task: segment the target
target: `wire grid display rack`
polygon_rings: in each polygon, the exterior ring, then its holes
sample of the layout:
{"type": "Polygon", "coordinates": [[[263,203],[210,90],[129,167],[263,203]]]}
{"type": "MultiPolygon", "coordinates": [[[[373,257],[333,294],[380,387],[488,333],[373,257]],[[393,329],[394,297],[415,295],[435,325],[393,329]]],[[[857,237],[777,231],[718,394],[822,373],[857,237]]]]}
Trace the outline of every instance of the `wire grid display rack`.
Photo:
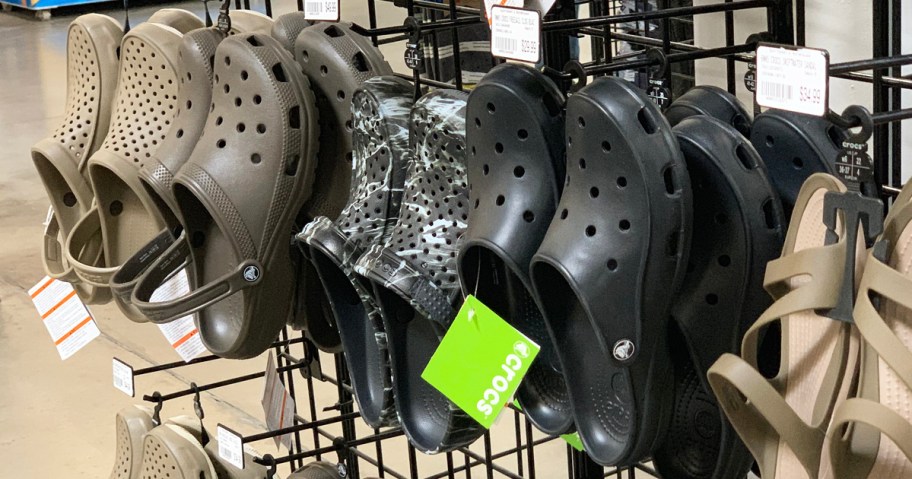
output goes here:
{"type": "MultiPolygon", "coordinates": [[[[292,471],[312,460],[327,460],[338,463],[348,478],[374,477],[403,479],[490,478],[530,479],[562,476],[574,479],[655,477],[655,472],[645,464],[603,469],[560,438],[542,436],[518,410],[505,411],[497,426],[473,445],[429,459],[408,445],[401,430],[394,428],[367,430],[356,412],[343,355],[322,354],[299,332],[285,331],[273,347],[279,374],[299,408],[291,427],[244,437],[243,443],[253,443],[288,434],[294,437],[288,455],[258,457],[256,461],[277,471],[280,467],[292,471]],[[328,389],[334,389],[332,404],[325,404],[317,398],[328,389]],[[561,476],[554,476],[555,464],[561,471],[561,476]]],[[[803,0],[796,0],[794,21],[792,0],[722,0],[716,5],[694,7],[686,0],[560,0],[543,23],[543,63],[545,70],[568,92],[588,76],[628,74],[653,75],[657,59],[643,57],[644,49],[661,50],[666,67],[661,73],[671,87],[672,98],[693,84],[693,62],[703,58],[726,58],[728,90],[734,92],[739,82],[735,77],[734,62],[751,62],[753,45],[736,45],[734,39],[732,15],[741,8],[767,8],[769,30],[757,34],[780,43],[804,43],[803,0]],[[693,44],[693,15],[711,12],[725,12],[726,47],[704,50],[693,44]],[[571,56],[570,35],[592,41],[593,61],[583,64],[571,56]],[[590,17],[613,16],[614,20],[577,19],[577,5],[588,3],[590,17]]],[[[455,3],[439,3],[422,0],[402,0],[407,18],[403,25],[378,27],[375,0],[367,0],[370,24],[360,30],[379,44],[405,41],[418,47],[424,60],[418,68],[396,74],[414,81],[417,96],[428,87],[469,89],[473,79],[464,76],[460,39],[471,38],[465,30],[484,26],[480,10],[455,3]]],[[[875,12],[875,27],[873,59],[831,66],[831,76],[874,84],[874,155],[876,178],[885,197],[895,194],[900,184],[900,120],[912,117],[912,112],[899,108],[901,91],[912,87],[912,81],[901,77],[899,67],[912,63],[912,56],[901,54],[899,0],[891,0],[875,12]]],[[[257,373],[163,394],[158,391],[143,398],[159,406],[165,402],[266,375],[257,373]]],[[[208,355],[188,363],[176,362],[133,371],[138,376],[219,359],[208,355]]],[[[249,7],[249,0],[235,0],[237,8],[249,7]]],[[[266,0],[266,14],[271,14],[270,0],[266,0]]],[[[500,62],[492,57],[486,59],[492,66],[500,62]]]]}

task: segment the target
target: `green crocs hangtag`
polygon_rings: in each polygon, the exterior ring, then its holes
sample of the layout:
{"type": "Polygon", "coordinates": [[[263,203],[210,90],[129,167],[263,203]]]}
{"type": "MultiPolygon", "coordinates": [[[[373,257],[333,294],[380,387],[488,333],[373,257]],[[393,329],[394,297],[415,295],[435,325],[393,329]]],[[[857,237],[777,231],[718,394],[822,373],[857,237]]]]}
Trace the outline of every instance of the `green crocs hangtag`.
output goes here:
{"type": "Polygon", "coordinates": [[[540,346],[515,329],[471,294],[466,300],[422,374],[422,378],[437,389],[471,417],[486,428],[490,428],[501,411],[512,398],[532,362],[540,351],[540,346]]]}

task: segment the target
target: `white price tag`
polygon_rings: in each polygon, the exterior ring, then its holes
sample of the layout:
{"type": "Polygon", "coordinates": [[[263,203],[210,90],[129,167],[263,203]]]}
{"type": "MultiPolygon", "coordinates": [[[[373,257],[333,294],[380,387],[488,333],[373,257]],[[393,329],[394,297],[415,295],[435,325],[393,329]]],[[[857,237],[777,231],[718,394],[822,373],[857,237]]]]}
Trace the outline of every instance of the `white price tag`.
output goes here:
{"type": "Polygon", "coordinates": [[[131,366],[116,358],[113,358],[113,383],[114,387],[131,397],[135,396],[133,368],[131,366]]]}
{"type": "Polygon", "coordinates": [[[70,283],[45,276],[42,280],[27,292],[30,296],[62,359],[68,358],[94,339],[100,336],[100,332],[93,318],[85,305],[77,295],[75,290],[70,283]]]}
{"type": "Polygon", "coordinates": [[[242,438],[239,434],[218,423],[217,429],[218,451],[219,457],[239,469],[244,469],[244,452],[242,438]]]}
{"type": "Polygon", "coordinates": [[[819,116],[825,115],[828,107],[828,74],[829,58],[827,52],[823,50],[803,48],[794,49],[762,45],[757,48],[756,61],[756,101],[760,106],[819,116]]]}
{"type": "Polygon", "coordinates": [[[541,15],[537,11],[494,5],[492,9],[491,20],[491,52],[494,56],[531,63],[537,63],[540,58],[541,30],[541,15]]]}
{"type": "MultiPolygon", "coordinates": [[[[207,351],[200,338],[198,329],[195,325],[192,314],[167,323],[157,325],[168,342],[185,362],[189,361],[207,351]]],[[[167,281],[154,291],[150,298],[150,302],[160,302],[172,300],[186,295],[190,292],[188,277],[186,271],[182,270],[167,281]]]]}
{"type": "Polygon", "coordinates": [[[339,0],[304,0],[305,18],[307,20],[332,21],[338,21],[340,16],[339,11],[339,0]]]}
{"type": "MultiPolygon", "coordinates": [[[[270,350],[267,361],[265,387],[261,403],[265,413],[267,426],[271,432],[283,428],[294,426],[295,402],[282,382],[276,369],[273,352],[270,350]]],[[[277,448],[281,442],[291,451],[292,447],[292,437],[290,433],[273,438],[277,448]]]]}

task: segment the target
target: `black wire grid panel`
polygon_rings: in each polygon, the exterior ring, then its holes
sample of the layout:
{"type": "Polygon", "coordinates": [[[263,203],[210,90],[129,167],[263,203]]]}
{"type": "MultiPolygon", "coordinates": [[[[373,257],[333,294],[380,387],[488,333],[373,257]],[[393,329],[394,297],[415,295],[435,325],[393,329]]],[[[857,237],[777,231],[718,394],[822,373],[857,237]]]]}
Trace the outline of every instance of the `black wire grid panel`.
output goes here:
{"type": "MultiPolygon", "coordinates": [[[[303,335],[292,339],[286,330],[273,346],[279,374],[298,406],[292,427],[244,437],[244,443],[252,443],[291,433],[292,447],[285,456],[256,458],[258,463],[292,471],[313,460],[327,460],[341,464],[347,478],[374,477],[402,479],[489,478],[531,479],[553,475],[555,464],[573,479],[654,477],[654,471],[645,466],[604,469],[558,438],[542,436],[516,409],[505,412],[496,428],[472,446],[429,459],[410,446],[399,429],[368,430],[355,410],[343,356],[321,354],[303,335]],[[319,403],[317,389],[334,388],[332,405],[319,403]],[[390,468],[390,459],[401,465],[405,456],[407,467],[390,468]]],[[[688,69],[667,68],[675,64],[691,65],[701,58],[726,58],[728,90],[736,92],[735,62],[751,62],[754,44],[735,45],[732,16],[736,11],[753,7],[768,10],[768,31],[756,32],[760,38],[788,44],[804,43],[804,0],[795,0],[794,22],[792,0],[721,0],[716,4],[693,7],[676,0],[597,0],[588,2],[590,18],[576,19],[577,0],[559,0],[543,22],[543,62],[545,69],[567,92],[585,82],[587,77],[630,71],[651,75],[658,70],[672,86],[675,74],[686,77],[688,69]],[[694,45],[690,38],[693,15],[716,12],[725,12],[726,46],[708,50],[694,45]],[[570,35],[586,38],[593,44],[593,61],[571,63],[570,35]],[[662,55],[642,55],[643,48],[660,51],[662,55]]],[[[900,185],[901,121],[912,116],[911,110],[902,110],[899,102],[901,91],[912,87],[912,80],[902,78],[899,67],[912,63],[912,55],[900,55],[900,0],[887,0],[874,9],[874,59],[831,65],[831,76],[869,83],[874,85],[874,113],[864,120],[873,125],[876,180],[886,196],[895,195],[900,185]]],[[[406,41],[424,48],[424,67],[397,74],[414,81],[417,96],[427,87],[467,89],[461,68],[460,33],[484,24],[480,11],[460,5],[416,0],[403,0],[407,20],[403,25],[378,27],[375,0],[367,0],[370,25],[361,30],[378,44],[406,41]],[[452,51],[449,68],[442,63],[441,41],[452,51]]],[[[157,392],[143,399],[157,404],[265,376],[265,371],[165,394],[157,392]]],[[[216,356],[206,356],[187,363],[177,362],[135,370],[134,377],[215,360],[216,356]]],[[[830,119],[847,127],[860,120],[830,113],[830,119]]],[[[249,0],[236,0],[236,8],[249,7],[249,0]]],[[[267,14],[271,14],[271,0],[265,0],[267,14]]]]}

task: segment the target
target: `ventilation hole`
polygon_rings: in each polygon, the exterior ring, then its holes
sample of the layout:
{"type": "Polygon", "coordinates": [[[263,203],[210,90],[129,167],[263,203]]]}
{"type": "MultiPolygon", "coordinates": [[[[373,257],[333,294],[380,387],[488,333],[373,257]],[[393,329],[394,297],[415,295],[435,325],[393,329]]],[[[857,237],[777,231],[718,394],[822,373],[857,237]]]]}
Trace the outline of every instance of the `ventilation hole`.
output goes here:
{"type": "Polygon", "coordinates": [[[590,196],[593,198],[597,198],[599,195],[599,190],[597,187],[594,187],[590,188],[590,196]]]}
{"type": "Polygon", "coordinates": [[[627,231],[630,229],[631,225],[630,221],[625,219],[619,222],[619,229],[622,231],[627,231]]]}
{"type": "Polygon", "coordinates": [[[595,235],[596,233],[596,228],[594,225],[590,225],[586,227],[585,232],[586,236],[591,237],[595,235]]]}
{"type": "Polygon", "coordinates": [[[262,99],[260,95],[255,95],[254,94],[253,99],[254,104],[260,104],[262,101],[262,99]]]}
{"type": "Polygon", "coordinates": [[[578,125],[580,128],[584,128],[586,125],[585,119],[582,117],[578,117],[578,125]]]}
{"type": "Polygon", "coordinates": [[[112,216],[116,216],[120,215],[123,211],[123,205],[120,201],[116,201],[116,200],[111,203],[109,207],[109,211],[112,216]]]}
{"type": "Polygon", "coordinates": [[[302,61],[306,63],[307,62],[309,61],[309,54],[307,50],[303,50],[301,51],[301,55],[300,57],[302,61]]]}
{"type": "Polygon", "coordinates": [[[286,160],[285,174],[288,176],[293,176],[296,174],[298,165],[300,159],[300,155],[295,154],[291,158],[286,160]]]}
{"type": "Polygon", "coordinates": [[[487,108],[487,109],[490,114],[494,114],[496,112],[496,108],[494,104],[490,102],[486,104],[487,108]]]}
{"type": "Polygon", "coordinates": [[[638,120],[644,130],[647,134],[651,134],[655,133],[656,129],[656,125],[654,120],[650,111],[645,108],[641,108],[637,115],[638,120]]]}
{"type": "Polygon", "coordinates": [[[273,74],[277,81],[282,82],[287,82],[288,80],[286,76],[286,73],[281,63],[277,63],[272,66],[272,70],[273,74]]]}
{"type": "Polygon", "coordinates": [[[520,178],[524,176],[525,171],[523,167],[522,166],[518,166],[514,168],[513,172],[515,177],[520,178]]]}
{"type": "Polygon", "coordinates": [[[320,69],[321,75],[326,76],[328,73],[328,67],[325,65],[321,65],[320,69]]]}
{"type": "Polygon", "coordinates": [[[710,305],[714,305],[718,304],[719,299],[717,295],[713,293],[711,293],[706,295],[705,299],[706,303],[710,305]]]}
{"type": "Polygon", "coordinates": [[[72,207],[76,205],[77,201],[77,199],[73,193],[71,192],[66,192],[63,197],[63,201],[64,205],[68,207],[72,207]]]}
{"type": "Polygon", "coordinates": [[[799,170],[803,168],[804,167],[804,163],[802,158],[798,157],[794,157],[792,160],[792,164],[794,168],[799,170]]]}
{"type": "Polygon", "coordinates": [[[186,107],[188,110],[192,108],[192,101],[188,100],[186,103],[186,107]]]}
{"type": "Polygon", "coordinates": [[[370,68],[366,59],[366,58],[362,52],[357,52],[352,58],[352,64],[358,72],[368,72],[370,68]]]}
{"type": "Polygon", "coordinates": [[[336,26],[335,25],[331,25],[325,29],[324,28],[324,33],[328,36],[332,38],[336,38],[344,36],[345,32],[336,26]]]}
{"type": "Polygon", "coordinates": [[[236,127],[236,128],[239,133],[243,133],[245,131],[246,127],[244,123],[238,123],[236,127]]]}
{"type": "Polygon", "coordinates": [[[225,64],[230,66],[231,62],[231,60],[229,56],[226,56],[224,59],[225,64]]]}
{"type": "Polygon", "coordinates": [[[230,86],[229,84],[225,84],[223,88],[223,89],[226,94],[230,92],[230,86]]]}
{"type": "Polygon", "coordinates": [[[481,126],[481,122],[479,118],[475,118],[475,124],[477,128],[480,128],[481,126]]]}
{"type": "Polygon", "coordinates": [[[579,161],[579,168],[582,169],[586,169],[586,163],[585,159],[581,158],[579,161]]]}
{"type": "Polygon", "coordinates": [[[216,126],[220,126],[223,122],[223,118],[220,116],[216,118],[215,124],[216,126]]]}
{"type": "Polygon", "coordinates": [[[774,209],[774,203],[772,199],[768,198],[763,204],[763,209],[765,222],[768,229],[774,229],[779,226],[776,217],[774,209]]]}
{"type": "Polygon", "coordinates": [[[503,205],[505,201],[505,197],[502,195],[498,195],[496,199],[496,205],[499,206],[503,205]]]}
{"type": "Polygon", "coordinates": [[[765,139],[766,146],[769,147],[773,147],[775,143],[773,136],[767,135],[765,139]]]}
{"type": "Polygon", "coordinates": [[[346,95],[344,91],[342,90],[338,90],[337,93],[337,99],[340,101],[344,101],[346,97],[346,95]]]}
{"type": "Polygon", "coordinates": [[[249,76],[247,71],[246,70],[242,70],[240,74],[241,79],[244,81],[246,81],[247,80],[249,76]]]}
{"type": "Polygon", "coordinates": [[[266,132],[266,126],[263,124],[258,124],[256,129],[258,133],[263,134],[266,132]]]}
{"type": "Polygon", "coordinates": [[[680,236],[679,232],[673,232],[668,238],[666,245],[666,255],[672,257],[677,256],[678,253],[680,236]]]}
{"type": "Polygon", "coordinates": [[[609,142],[607,141],[603,141],[601,145],[604,152],[606,153],[610,152],[611,148],[611,146],[609,142]]]}
{"type": "Polygon", "coordinates": [[[616,259],[612,258],[607,261],[607,268],[611,271],[616,271],[618,266],[618,263],[616,259]]]}
{"type": "Polygon", "coordinates": [[[257,153],[255,153],[251,155],[250,159],[253,164],[259,164],[261,161],[261,156],[257,153]]]}
{"type": "Polygon", "coordinates": [[[523,129],[519,129],[521,130],[518,130],[517,135],[520,140],[524,140],[528,138],[528,134],[527,130],[523,129]]]}
{"type": "Polygon", "coordinates": [[[477,209],[479,207],[480,201],[479,199],[476,199],[474,204],[474,208],[477,209]]]}
{"type": "Polygon", "coordinates": [[[261,46],[261,45],[260,41],[254,36],[252,35],[247,37],[247,40],[249,44],[255,47],[257,47],[261,46]]]}
{"type": "Polygon", "coordinates": [[[736,148],[735,152],[742,165],[747,169],[750,170],[757,168],[758,164],[756,160],[750,153],[747,147],[744,143],[740,143],[736,148]]]}
{"type": "Polygon", "coordinates": [[[667,194],[672,195],[677,191],[676,180],[673,167],[669,166],[664,170],[663,175],[666,192],[667,194]]]}
{"type": "Polygon", "coordinates": [[[731,258],[727,255],[720,255],[717,260],[719,265],[723,267],[727,267],[730,266],[731,262],[731,258]]]}
{"type": "Polygon", "coordinates": [[[183,129],[178,129],[178,131],[176,133],[176,137],[181,139],[184,133],[183,129]]]}
{"type": "Polygon", "coordinates": [[[565,220],[568,216],[568,211],[567,209],[563,209],[560,215],[560,219],[563,220],[565,220]]]}
{"type": "Polygon", "coordinates": [[[300,129],[301,125],[300,108],[297,104],[288,110],[288,118],[290,127],[294,129],[300,129]]]}
{"type": "Polygon", "coordinates": [[[223,139],[219,139],[216,144],[217,147],[221,149],[222,147],[223,149],[226,145],[226,141],[223,139]]]}
{"type": "Polygon", "coordinates": [[[533,212],[529,210],[526,210],[523,214],[523,218],[526,222],[530,223],[534,221],[535,217],[533,212]]]}
{"type": "Polygon", "coordinates": [[[486,164],[484,164],[482,169],[484,175],[488,175],[489,173],[489,166],[486,164]]]}

